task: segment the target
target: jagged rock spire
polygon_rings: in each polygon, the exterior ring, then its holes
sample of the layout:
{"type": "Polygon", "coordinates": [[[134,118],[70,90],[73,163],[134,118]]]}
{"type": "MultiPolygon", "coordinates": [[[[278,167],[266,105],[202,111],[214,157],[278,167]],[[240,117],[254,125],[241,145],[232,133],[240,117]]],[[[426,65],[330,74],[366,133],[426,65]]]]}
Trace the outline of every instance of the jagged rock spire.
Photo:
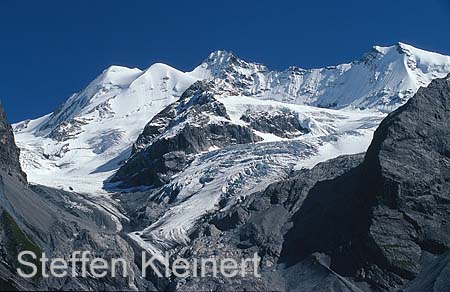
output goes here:
{"type": "Polygon", "coordinates": [[[6,115],[3,108],[2,104],[0,102],[0,167],[1,169],[10,173],[15,172],[22,176],[24,178],[26,178],[26,174],[22,171],[19,160],[20,149],[16,146],[14,138],[13,131],[10,125],[7,121],[6,115]]]}

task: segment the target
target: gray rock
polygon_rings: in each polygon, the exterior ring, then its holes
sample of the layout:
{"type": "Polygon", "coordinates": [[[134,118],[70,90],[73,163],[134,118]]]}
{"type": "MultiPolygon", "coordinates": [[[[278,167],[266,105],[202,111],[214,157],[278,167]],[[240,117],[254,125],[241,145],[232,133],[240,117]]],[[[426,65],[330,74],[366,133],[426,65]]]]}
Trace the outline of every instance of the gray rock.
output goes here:
{"type": "Polygon", "coordinates": [[[240,119],[248,123],[249,127],[258,131],[265,133],[270,133],[282,138],[286,138],[291,139],[300,136],[309,132],[309,129],[302,126],[301,122],[295,113],[287,109],[283,109],[278,111],[270,112],[263,111],[253,112],[248,110],[240,119]]]}
{"type": "Polygon", "coordinates": [[[16,146],[14,138],[13,131],[11,127],[8,123],[3,108],[0,103],[0,167],[5,171],[12,174],[13,173],[20,175],[26,181],[26,174],[22,171],[19,160],[20,149],[16,146]]]}

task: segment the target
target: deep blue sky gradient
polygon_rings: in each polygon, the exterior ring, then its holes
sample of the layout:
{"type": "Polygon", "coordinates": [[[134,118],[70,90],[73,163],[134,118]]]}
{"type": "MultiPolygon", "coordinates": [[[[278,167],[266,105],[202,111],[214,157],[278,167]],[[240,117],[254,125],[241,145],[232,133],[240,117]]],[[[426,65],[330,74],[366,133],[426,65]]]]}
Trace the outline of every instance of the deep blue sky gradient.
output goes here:
{"type": "Polygon", "coordinates": [[[28,118],[34,118],[52,111],[71,94],[80,90],[107,67],[114,64],[143,69],[155,62],[163,62],[182,70],[190,70],[204,59],[212,51],[218,49],[231,50],[242,58],[262,63],[273,69],[283,69],[291,65],[307,68],[339,64],[357,59],[374,45],[390,45],[400,41],[425,49],[450,54],[450,0],[388,0],[368,1],[364,0],[258,1],[235,0],[221,1],[165,1],[153,0],[101,1],[97,0],[59,1],[40,1],[0,0],[0,96],[10,120],[15,122],[28,118]]]}

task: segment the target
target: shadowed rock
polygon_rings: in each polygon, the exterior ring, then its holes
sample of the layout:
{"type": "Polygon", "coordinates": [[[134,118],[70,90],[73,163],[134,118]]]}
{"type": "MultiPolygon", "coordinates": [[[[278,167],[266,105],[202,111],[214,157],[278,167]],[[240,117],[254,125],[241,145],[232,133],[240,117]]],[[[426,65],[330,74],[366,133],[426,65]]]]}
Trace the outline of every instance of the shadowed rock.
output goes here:
{"type": "Polygon", "coordinates": [[[4,171],[12,173],[16,173],[23,177],[26,181],[26,174],[22,171],[19,160],[20,149],[16,146],[14,138],[13,131],[10,125],[7,121],[2,105],[0,103],[0,166],[4,171]]]}

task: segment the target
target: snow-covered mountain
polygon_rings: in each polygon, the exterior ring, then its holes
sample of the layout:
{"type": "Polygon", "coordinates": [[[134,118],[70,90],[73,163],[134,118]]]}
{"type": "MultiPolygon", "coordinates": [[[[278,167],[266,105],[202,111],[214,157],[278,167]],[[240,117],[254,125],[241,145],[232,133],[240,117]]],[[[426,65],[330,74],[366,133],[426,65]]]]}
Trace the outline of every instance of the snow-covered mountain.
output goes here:
{"type": "MultiPolygon", "coordinates": [[[[284,71],[271,71],[263,65],[244,61],[229,52],[216,51],[190,72],[182,72],[163,64],[156,64],[144,71],[114,66],[107,69],[83,90],[73,95],[56,111],[38,119],[24,121],[13,126],[22,166],[30,182],[66,190],[63,195],[69,208],[88,206],[107,216],[112,236],[129,236],[140,247],[154,255],[170,252],[174,257],[185,254],[190,258],[199,254],[210,256],[217,251],[220,256],[242,256],[251,250],[265,254],[263,266],[273,272],[283,248],[285,231],[293,232],[292,222],[307,196],[314,202],[318,200],[309,195],[318,181],[343,176],[362,162],[362,155],[341,158],[318,164],[341,155],[365,152],[371,142],[374,132],[387,113],[401,106],[422,87],[450,73],[450,57],[425,51],[400,43],[390,47],[375,47],[358,61],[320,69],[303,69],[291,67],[284,71]]],[[[347,204],[329,196],[323,206],[330,209],[347,204]]],[[[325,275],[330,273],[347,287],[347,280],[326,267],[325,275]]],[[[435,86],[433,93],[426,101],[430,104],[433,97],[442,98],[440,88],[435,86]]],[[[321,255],[315,254],[309,260],[322,267],[321,255]]],[[[336,218],[347,217],[332,212],[327,227],[336,218]]],[[[345,180],[336,182],[347,195],[345,180]]],[[[305,265],[299,269],[309,272],[315,269],[305,265]]],[[[436,140],[441,152],[446,144],[436,140]]],[[[339,245],[339,251],[346,254],[346,246],[339,245]]],[[[313,208],[313,214],[322,215],[319,208],[313,208]]],[[[160,290],[167,290],[167,283],[160,284],[160,290]]],[[[250,280],[249,288],[259,281],[250,280]]],[[[443,114],[434,116],[441,122],[443,114]]],[[[172,279],[173,283],[189,283],[172,279]]],[[[342,237],[336,235],[330,243],[342,237]]],[[[314,243],[327,251],[327,247],[314,243]]],[[[306,219],[307,225],[316,228],[306,219]]],[[[47,195],[56,191],[48,189],[47,195]]]]}
{"type": "MultiPolygon", "coordinates": [[[[390,47],[375,47],[361,59],[347,64],[319,69],[304,69],[292,67],[284,71],[271,71],[263,65],[244,61],[229,52],[215,51],[201,64],[192,71],[185,73],[163,64],[156,64],[144,71],[115,66],[110,67],[79,93],[73,95],[56,111],[38,119],[25,121],[14,125],[17,143],[21,150],[21,162],[31,182],[67,189],[71,188],[85,193],[102,192],[104,181],[116,171],[121,163],[130,156],[132,146],[148,121],[167,106],[176,101],[188,87],[198,80],[209,80],[212,85],[214,94],[227,105],[234,101],[241,103],[246,100],[244,107],[251,108],[267,99],[266,105],[270,107],[271,100],[286,104],[307,105],[330,108],[330,112],[338,116],[345,114],[339,109],[346,108],[345,112],[363,107],[370,117],[376,110],[389,111],[402,104],[417,91],[420,86],[426,86],[432,79],[445,76],[450,70],[450,57],[428,52],[401,43],[390,47]],[[242,98],[227,99],[227,97],[246,96],[242,98]]],[[[322,117],[306,114],[302,121],[323,129],[336,126],[322,117]]],[[[265,141],[279,139],[268,133],[258,133],[265,141]]],[[[304,107],[308,113],[317,110],[304,107]]],[[[233,122],[243,123],[239,116],[233,122]]],[[[325,130],[315,137],[329,133],[325,130]]]]}
{"type": "Polygon", "coordinates": [[[131,147],[149,119],[177,99],[196,79],[189,74],[181,72],[163,64],[155,64],[146,70],[130,69],[123,67],[113,66],[107,69],[81,92],[73,95],[56,111],[39,119],[25,121],[14,125],[17,143],[21,149],[21,163],[30,176],[30,181],[65,189],[74,188],[78,191],[89,193],[101,192],[103,182],[117,167],[119,162],[128,158],[131,152],[131,147]]]}
{"type": "Polygon", "coordinates": [[[307,70],[296,67],[291,67],[284,71],[269,71],[264,65],[249,63],[239,59],[231,53],[223,51],[214,52],[200,65],[193,72],[199,79],[212,78],[224,95],[240,95],[253,96],[263,99],[276,100],[288,103],[303,104],[331,108],[341,108],[349,106],[353,108],[375,108],[389,112],[401,105],[417,91],[419,87],[428,85],[431,80],[440,77],[444,77],[450,68],[450,58],[436,53],[427,52],[402,43],[388,47],[374,46],[372,50],[360,59],[351,63],[317,69],[311,69],[307,70]]]}

